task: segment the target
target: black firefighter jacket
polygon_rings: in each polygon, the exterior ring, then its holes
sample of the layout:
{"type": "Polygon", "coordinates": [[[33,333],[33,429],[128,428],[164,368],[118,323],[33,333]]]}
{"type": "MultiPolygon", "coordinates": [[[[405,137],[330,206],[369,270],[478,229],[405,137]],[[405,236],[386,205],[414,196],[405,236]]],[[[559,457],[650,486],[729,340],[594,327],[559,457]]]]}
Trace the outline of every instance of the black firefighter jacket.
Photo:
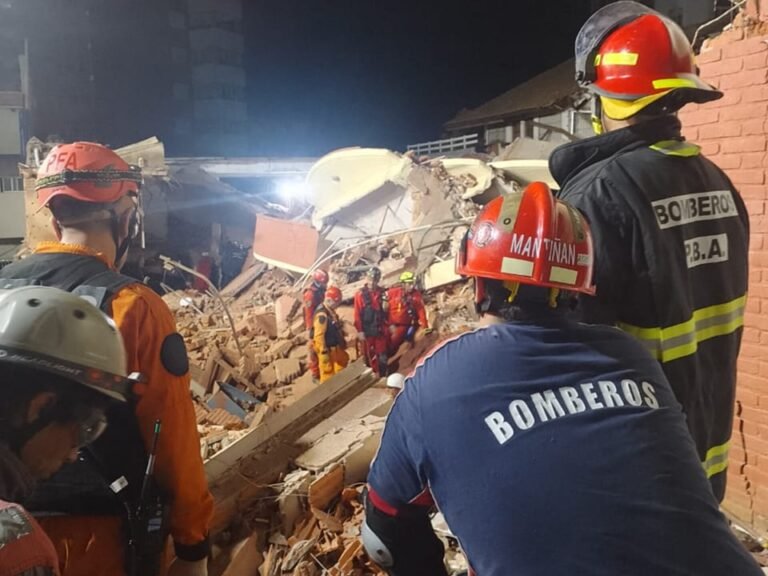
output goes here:
{"type": "Polygon", "coordinates": [[[584,322],[615,324],[639,338],[659,360],[685,413],[705,470],[717,498],[723,500],[736,380],[736,362],[740,345],[747,288],[749,223],[744,203],[725,173],[701,155],[698,147],[683,140],[678,119],[670,116],[558,147],[550,157],[550,170],[562,189],[558,196],[583,212],[590,223],[595,242],[597,295],[581,299],[578,313],[584,322]]]}

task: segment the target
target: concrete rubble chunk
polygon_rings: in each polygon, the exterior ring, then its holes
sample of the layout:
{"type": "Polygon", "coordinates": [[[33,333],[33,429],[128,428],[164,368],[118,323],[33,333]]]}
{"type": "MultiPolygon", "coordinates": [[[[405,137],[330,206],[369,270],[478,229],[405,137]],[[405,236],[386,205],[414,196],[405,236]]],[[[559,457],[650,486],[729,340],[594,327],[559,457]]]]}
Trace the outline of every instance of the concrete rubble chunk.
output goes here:
{"type": "Polygon", "coordinates": [[[277,331],[279,335],[290,333],[291,321],[300,306],[300,302],[294,297],[286,294],[278,298],[275,302],[275,312],[277,331]]]}
{"type": "Polygon", "coordinates": [[[270,362],[278,359],[287,357],[294,345],[292,340],[278,340],[269,348],[265,354],[266,357],[270,362]]]}
{"type": "Polygon", "coordinates": [[[275,361],[273,365],[278,383],[285,384],[289,383],[301,374],[301,366],[299,362],[296,358],[282,358],[275,361]]]}

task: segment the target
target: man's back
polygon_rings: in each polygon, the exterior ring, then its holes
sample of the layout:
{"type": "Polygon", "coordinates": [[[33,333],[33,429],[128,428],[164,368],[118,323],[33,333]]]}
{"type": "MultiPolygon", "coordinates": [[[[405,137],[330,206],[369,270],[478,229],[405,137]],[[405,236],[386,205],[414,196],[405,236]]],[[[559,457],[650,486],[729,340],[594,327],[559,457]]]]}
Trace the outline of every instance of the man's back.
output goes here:
{"type": "Polygon", "coordinates": [[[743,202],[725,174],[700,154],[697,147],[679,140],[679,121],[664,118],[629,129],[625,129],[561,147],[551,157],[553,172],[563,186],[560,196],[587,215],[600,257],[596,263],[597,296],[581,299],[580,316],[587,322],[615,323],[642,341],[660,362],[688,418],[689,427],[719,499],[724,495],[728,440],[730,436],[737,358],[740,345],[747,281],[748,220],[743,202]],[[590,161],[584,162],[583,151],[593,151],[590,161]]]}
{"type": "Polygon", "coordinates": [[[457,338],[428,357],[405,386],[388,419],[381,448],[368,479],[372,490],[394,508],[416,500],[429,489],[479,575],[579,573],[584,575],[761,574],[730,532],[706,481],[679,407],[658,365],[635,340],[615,329],[555,321],[545,327],[522,323],[495,325],[457,338]]]}
{"type": "MultiPolygon", "coordinates": [[[[177,333],[172,315],[159,296],[140,283],[126,279],[121,283],[100,256],[87,248],[44,242],[33,256],[0,271],[1,282],[24,280],[70,290],[99,278],[82,273],[79,283],[74,272],[99,272],[105,276],[117,278],[107,307],[121,332],[125,343],[129,371],[141,372],[147,381],[135,387],[136,405],[110,411],[110,427],[92,448],[99,460],[98,467],[82,461],[64,468],[37,491],[29,507],[35,512],[61,512],[73,515],[41,518],[41,523],[59,549],[66,548],[70,553],[64,574],[118,574],[124,563],[125,534],[121,534],[124,504],[107,486],[121,474],[129,481],[122,495],[135,507],[146,463],[146,446],[151,445],[154,421],[162,421],[162,431],[158,446],[155,477],[170,509],[170,529],[179,557],[204,558],[208,550],[207,534],[213,505],[204,474],[189,389],[188,363],[183,340],[177,333]]],[[[99,296],[100,290],[85,290],[84,296],[99,296]]]]}

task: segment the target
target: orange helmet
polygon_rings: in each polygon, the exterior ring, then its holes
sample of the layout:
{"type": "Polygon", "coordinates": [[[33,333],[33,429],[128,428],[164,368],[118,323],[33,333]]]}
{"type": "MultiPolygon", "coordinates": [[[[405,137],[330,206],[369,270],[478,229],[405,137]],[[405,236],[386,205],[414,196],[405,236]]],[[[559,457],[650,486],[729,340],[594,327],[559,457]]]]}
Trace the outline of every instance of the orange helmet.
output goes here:
{"type": "Polygon", "coordinates": [[[576,80],[583,86],[603,97],[603,105],[608,116],[618,119],[628,118],[653,102],[674,91],[679,93],[680,103],[693,102],[702,103],[720,98],[723,94],[700,79],[694,59],[693,49],[684,32],[675,22],[643,5],[633,1],[620,1],[608,5],[594,13],[580,30],[576,42],[576,80]]]}
{"type": "Polygon", "coordinates": [[[326,270],[318,269],[313,272],[313,280],[318,284],[323,286],[327,285],[329,280],[329,276],[326,270]]]}
{"type": "Polygon", "coordinates": [[[330,300],[337,304],[341,302],[342,298],[342,294],[340,289],[335,286],[329,286],[325,292],[325,298],[330,300]]]}
{"type": "Polygon", "coordinates": [[[595,292],[592,282],[593,270],[593,247],[590,229],[584,217],[575,209],[555,198],[545,183],[534,182],[522,192],[500,196],[488,203],[478,215],[467,234],[457,255],[456,272],[461,275],[506,281],[591,294],[595,292]]]}
{"type": "Polygon", "coordinates": [[[115,152],[100,144],[85,142],[77,142],[55,146],[45,159],[39,169],[36,186],[38,201],[42,206],[48,205],[53,198],[63,196],[86,202],[101,203],[114,203],[127,194],[137,194],[142,182],[140,169],[129,165],[115,152]]]}

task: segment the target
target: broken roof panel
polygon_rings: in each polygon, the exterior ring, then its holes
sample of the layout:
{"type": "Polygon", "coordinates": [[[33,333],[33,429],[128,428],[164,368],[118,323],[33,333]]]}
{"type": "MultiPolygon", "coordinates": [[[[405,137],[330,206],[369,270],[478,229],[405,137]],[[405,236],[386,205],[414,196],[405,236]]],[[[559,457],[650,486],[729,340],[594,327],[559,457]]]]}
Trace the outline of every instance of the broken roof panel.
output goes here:
{"type": "Polygon", "coordinates": [[[347,148],[332,152],[319,160],[310,170],[306,180],[310,193],[310,202],[314,205],[313,225],[318,228],[322,227],[324,220],[370,195],[389,182],[397,186],[405,187],[407,177],[413,165],[411,159],[386,149],[362,148],[347,148]]]}
{"type": "Polygon", "coordinates": [[[444,125],[445,130],[450,131],[465,129],[481,126],[504,120],[529,119],[569,107],[571,97],[580,91],[574,77],[574,63],[571,59],[540,74],[476,108],[462,111],[444,125]]]}
{"type": "Polygon", "coordinates": [[[256,221],[254,240],[252,250],[255,258],[270,265],[302,274],[310,269],[317,258],[320,242],[318,231],[305,223],[258,215],[256,221]]]}

